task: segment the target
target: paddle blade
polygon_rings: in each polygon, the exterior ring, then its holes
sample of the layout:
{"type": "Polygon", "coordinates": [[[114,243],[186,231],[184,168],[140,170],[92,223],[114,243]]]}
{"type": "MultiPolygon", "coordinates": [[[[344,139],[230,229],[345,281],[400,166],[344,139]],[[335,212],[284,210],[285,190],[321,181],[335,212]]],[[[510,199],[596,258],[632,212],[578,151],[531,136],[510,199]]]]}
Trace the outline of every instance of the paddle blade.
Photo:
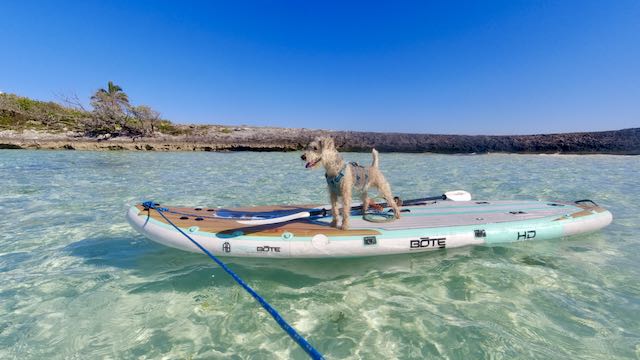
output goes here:
{"type": "Polygon", "coordinates": [[[445,193],[444,195],[445,195],[447,200],[458,201],[470,201],[472,198],[470,193],[466,191],[462,190],[458,190],[454,191],[450,191],[445,193]]]}

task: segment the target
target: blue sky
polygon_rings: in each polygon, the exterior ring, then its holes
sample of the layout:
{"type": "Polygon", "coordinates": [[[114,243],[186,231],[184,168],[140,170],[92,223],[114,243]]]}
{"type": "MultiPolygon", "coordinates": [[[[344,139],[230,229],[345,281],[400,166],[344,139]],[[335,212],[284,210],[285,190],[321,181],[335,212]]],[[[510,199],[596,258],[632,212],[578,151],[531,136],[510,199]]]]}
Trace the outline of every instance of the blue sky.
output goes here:
{"type": "Polygon", "coordinates": [[[180,2],[152,1],[10,1],[0,2],[0,90],[39,99],[56,101],[56,94],[75,94],[85,99],[110,79],[123,87],[133,103],[150,105],[173,122],[231,124],[359,130],[459,134],[518,134],[617,129],[640,126],[640,0],[597,1],[508,1],[329,2],[279,1],[180,2]]]}

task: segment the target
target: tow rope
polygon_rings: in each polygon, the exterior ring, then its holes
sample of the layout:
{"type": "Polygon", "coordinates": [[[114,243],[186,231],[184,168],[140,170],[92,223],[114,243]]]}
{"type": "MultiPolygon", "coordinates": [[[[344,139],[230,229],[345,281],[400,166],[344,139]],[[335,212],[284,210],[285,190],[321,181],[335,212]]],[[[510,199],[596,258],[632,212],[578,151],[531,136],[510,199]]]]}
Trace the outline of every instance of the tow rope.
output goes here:
{"type": "Polygon", "coordinates": [[[155,210],[171,225],[195,245],[215,262],[241,286],[267,311],[284,331],[313,359],[325,359],[320,352],[319,352],[303,337],[290,325],[284,319],[271,305],[225,264],[176,225],[163,214],[169,209],[160,207],[155,203],[151,201],[146,201],[141,205],[150,213],[151,209],[155,210]]]}

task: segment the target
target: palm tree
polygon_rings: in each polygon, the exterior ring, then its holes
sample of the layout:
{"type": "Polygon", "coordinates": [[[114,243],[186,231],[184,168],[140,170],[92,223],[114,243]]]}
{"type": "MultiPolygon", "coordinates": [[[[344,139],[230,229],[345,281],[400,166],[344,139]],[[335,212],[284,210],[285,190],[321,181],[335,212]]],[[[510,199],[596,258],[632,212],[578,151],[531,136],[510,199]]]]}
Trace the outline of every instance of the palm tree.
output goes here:
{"type": "Polygon", "coordinates": [[[104,103],[113,109],[118,109],[122,110],[128,106],[129,106],[129,100],[127,95],[120,86],[116,85],[110,80],[108,83],[107,89],[102,88],[97,91],[91,98],[91,100],[100,103],[104,103]]]}
{"type": "Polygon", "coordinates": [[[131,106],[127,95],[120,86],[116,85],[110,80],[106,89],[99,89],[91,98],[91,104],[93,107],[93,112],[94,122],[93,127],[102,131],[116,132],[126,127],[131,106]]]}

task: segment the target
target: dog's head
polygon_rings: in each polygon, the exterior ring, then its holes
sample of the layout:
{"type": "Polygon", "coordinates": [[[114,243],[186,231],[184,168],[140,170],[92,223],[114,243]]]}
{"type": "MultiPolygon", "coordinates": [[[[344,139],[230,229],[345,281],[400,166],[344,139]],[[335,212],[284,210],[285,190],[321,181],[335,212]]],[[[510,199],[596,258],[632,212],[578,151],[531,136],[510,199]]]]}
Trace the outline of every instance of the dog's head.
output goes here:
{"type": "Polygon", "coordinates": [[[337,151],[335,147],[334,140],[329,137],[316,138],[316,139],[307,145],[301,157],[302,160],[306,161],[305,168],[316,168],[320,164],[326,161],[333,160],[337,154],[337,151]]]}

